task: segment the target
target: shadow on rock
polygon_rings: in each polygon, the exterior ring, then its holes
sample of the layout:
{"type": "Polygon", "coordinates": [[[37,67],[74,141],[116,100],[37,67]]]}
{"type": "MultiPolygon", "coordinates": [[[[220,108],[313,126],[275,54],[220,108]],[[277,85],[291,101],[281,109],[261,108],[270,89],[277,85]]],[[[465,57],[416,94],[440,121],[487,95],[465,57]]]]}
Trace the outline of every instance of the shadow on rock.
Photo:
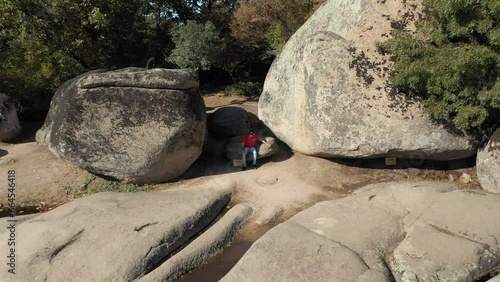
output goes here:
{"type": "Polygon", "coordinates": [[[0,149],[0,157],[2,157],[8,155],[8,151],[6,150],[0,149]]]}
{"type": "MultiPolygon", "coordinates": [[[[203,176],[221,175],[230,173],[241,172],[243,167],[235,166],[233,165],[233,161],[226,158],[225,145],[228,139],[228,138],[217,136],[210,134],[206,143],[200,156],[188,170],[179,178],[184,179],[191,179],[203,176]]],[[[267,158],[257,159],[257,166],[259,167],[266,163],[281,162],[290,159],[293,155],[290,149],[285,145],[281,143],[279,153],[267,158]]],[[[251,164],[251,157],[248,158],[248,163],[251,164]]]]}
{"type": "Polygon", "coordinates": [[[208,264],[206,264],[199,268],[194,270],[190,274],[183,277],[178,280],[178,282],[186,282],[209,281],[218,281],[231,270],[238,261],[248,250],[251,246],[253,242],[243,240],[235,243],[225,249],[224,253],[216,257],[208,264]]]}
{"type": "Polygon", "coordinates": [[[43,124],[43,121],[36,121],[34,122],[23,122],[21,123],[22,129],[21,133],[16,137],[8,142],[9,143],[15,144],[19,144],[35,142],[35,135],[37,131],[37,130],[41,128],[43,124]]]}
{"type": "Polygon", "coordinates": [[[476,160],[476,156],[470,158],[455,160],[440,161],[434,160],[412,159],[408,159],[398,158],[396,161],[396,165],[386,165],[386,158],[364,159],[330,159],[330,161],[347,166],[363,168],[382,169],[401,169],[416,168],[421,169],[444,170],[450,170],[470,168],[475,166],[476,160]]]}

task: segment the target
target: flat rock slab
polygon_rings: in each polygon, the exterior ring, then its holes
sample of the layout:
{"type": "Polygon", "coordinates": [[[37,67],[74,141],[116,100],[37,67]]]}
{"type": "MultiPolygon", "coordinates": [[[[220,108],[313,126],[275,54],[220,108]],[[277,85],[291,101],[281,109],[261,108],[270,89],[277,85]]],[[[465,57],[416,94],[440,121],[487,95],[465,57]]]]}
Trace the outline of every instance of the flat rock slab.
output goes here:
{"type": "MultiPolygon", "coordinates": [[[[2,281],[132,281],[151,271],[174,251],[184,244],[212,221],[226,205],[230,198],[233,184],[224,182],[214,182],[204,186],[144,193],[114,193],[108,192],[96,194],[80,199],[57,208],[52,211],[17,222],[15,228],[16,240],[15,253],[17,258],[15,275],[8,274],[9,265],[1,263],[2,281]]],[[[1,242],[7,242],[10,231],[2,227],[0,238],[1,242]]],[[[7,254],[7,244],[1,244],[1,254],[7,254]]]]}
{"type": "Polygon", "coordinates": [[[289,220],[275,227],[253,244],[251,248],[221,281],[394,281],[474,281],[500,265],[500,209],[500,196],[490,193],[457,190],[453,184],[425,182],[395,182],[370,185],[360,190],[352,196],[339,200],[322,202],[296,215],[289,220]]]}

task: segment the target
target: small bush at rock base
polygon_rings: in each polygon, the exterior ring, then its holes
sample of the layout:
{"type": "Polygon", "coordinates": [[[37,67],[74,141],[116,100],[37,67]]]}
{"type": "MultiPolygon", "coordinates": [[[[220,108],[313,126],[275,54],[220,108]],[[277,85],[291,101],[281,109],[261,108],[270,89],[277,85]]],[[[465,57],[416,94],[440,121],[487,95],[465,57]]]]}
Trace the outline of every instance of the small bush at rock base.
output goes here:
{"type": "Polygon", "coordinates": [[[224,93],[224,95],[229,96],[236,96],[253,97],[259,97],[262,91],[262,87],[259,83],[253,82],[241,82],[243,83],[239,83],[231,85],[225,88],[224,93]]]}
{"type": "Polygon", "coordinates": [[[81,185],[75,188],[67,187],[65,189],[67,194],[72,194],[74,198],[77,198],[96,193],[108,191],[121,192],[137,192],[151,190],[154,188],[154,185],[148,184],[140,185],[142,184],[126,184],[119,181],[111,180],[106,180],[96,177],[95,175],[89,174],[81,185]]]}

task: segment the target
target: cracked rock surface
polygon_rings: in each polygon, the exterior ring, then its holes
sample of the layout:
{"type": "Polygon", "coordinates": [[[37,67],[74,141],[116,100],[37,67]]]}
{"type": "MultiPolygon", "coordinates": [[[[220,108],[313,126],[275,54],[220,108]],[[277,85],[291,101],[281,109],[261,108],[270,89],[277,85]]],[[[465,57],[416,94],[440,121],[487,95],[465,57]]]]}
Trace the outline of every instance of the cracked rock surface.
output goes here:
{"type": "Polygon", "coordinates": [[[239,204],[232,208],[218,221],[206,231],[178,253],[173,256],[153,271],[140,279],[139,282],[157,282],[155,281],[171,282],[176,280],[181,276],[197,266],[201,265],[205,260],[219,251],[231,241],[235,235],[246,222],[253,212],[250,206],[243,204],[239,204]]]}
{"type": "Polygon", "coordinates": [[[185,69],[179,70],[127,68],[108,72],[93,71],[83,74],[64,83],[56,92],[52,100],[50,109],[43,127],[36,133],[36,140],[40,143],[48,144],[50,150],[56,156],[91,173],[108,176],[125,182],[136,183],[159,183],[178,177],[187,170],[200,155],[206,132],[206,116],[204,102],[199,92],[197,74],[193,71],[185,69]]]}
{"type": "Polygon", "coordinates": [[[274,228],[253,244],[244,256],[222,281],[331,281],[435,281],[473,281],[486,274],[500,265],[500,212],[498,208],[500,196],[488,193],[459,190],[452,184],[433,182],[392,182],[368,185],[349,197],[339,200],[321,202],[302,212],[274,228]]]}
{"type": "MultiPolygon", "coordinates": [[[[213,221],[229,200],[234,184],[223,180],[206,184],[202,186],[145,193],[120,193],[104,192],[76,200],[43,214],[21,218],[16,224],[16,275],[6,275],[9,265],[1,264],[2,281],[132,281],[150,272],[175,251],[213,221]]],[[[7,242],[11,232],[3,227],[0,231],[0,240],[7,242]]],[[[0,248],[2,255],[7,253],[7,244],[3,244],[0,248]]]]}
{"type": "Polygon", "coordinates": [[[331,0],[325,2],[295,33],[287,42],[268,72],[258,106],[259,117],[273,132],[276,136],[294,150],[307,155],[332,158],[346,158],[396,156],[402,158],[445,160],[461,159],[473,156],[478,148],[474,138],[459,132],[452,133],[448,128],[432,121],[424,111],[421,103],[396,95],[390,81],[391,74],[394,70],[390,57],[377,52],[378,44],[384,42],[400,29],[407,31],[413,30],[415,21],[423,15],[421,0],[402,1],[394,0],[381,1],[363,0],[343,1],[331,0]]]}

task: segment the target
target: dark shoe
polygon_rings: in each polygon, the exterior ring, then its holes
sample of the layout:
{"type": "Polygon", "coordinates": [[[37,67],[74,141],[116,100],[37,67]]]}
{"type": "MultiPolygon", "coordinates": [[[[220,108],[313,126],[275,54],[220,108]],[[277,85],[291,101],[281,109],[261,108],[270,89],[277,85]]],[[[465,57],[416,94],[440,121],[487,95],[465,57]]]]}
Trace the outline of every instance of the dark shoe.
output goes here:
{"type": "Polygon", "coordinates": [[[252,166],[253,169],[257,169],[257,166],[256,165],[252,165],[252,166]]]}
{"type": "Polygon", "coordinates": [[[242,169],[244,171],[248,168],[245,166],[243,166],[242,169]]]}

